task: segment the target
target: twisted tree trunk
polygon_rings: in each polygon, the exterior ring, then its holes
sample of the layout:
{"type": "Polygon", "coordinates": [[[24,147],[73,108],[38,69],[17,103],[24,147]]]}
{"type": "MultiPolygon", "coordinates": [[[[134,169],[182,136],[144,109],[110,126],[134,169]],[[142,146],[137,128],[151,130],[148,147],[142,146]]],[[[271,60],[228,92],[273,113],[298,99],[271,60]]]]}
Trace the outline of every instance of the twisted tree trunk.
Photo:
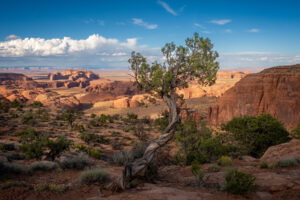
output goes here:
{"type": "Polygon", "coordinates": [[[175,93],[171,93],[170,97],[164,97],[164,100],[167,104],[169,108],[169,123],[165,130],[161,134],[161,135],[150,143],[146,149],[142,158],[137,159],[131,163],[127,164],[124,169],[122,177],[107,185],[106,189],[113,191],[125,190],[131,181],[138,176],[143,176],[145,171],[152,160],[154,156],[156,151],[161,147],[168,143],[173,137],[175,132],[175,128],[180,119],[179,120],[179,116],[177,104],[176,100],[177,100],[175,93]]]}

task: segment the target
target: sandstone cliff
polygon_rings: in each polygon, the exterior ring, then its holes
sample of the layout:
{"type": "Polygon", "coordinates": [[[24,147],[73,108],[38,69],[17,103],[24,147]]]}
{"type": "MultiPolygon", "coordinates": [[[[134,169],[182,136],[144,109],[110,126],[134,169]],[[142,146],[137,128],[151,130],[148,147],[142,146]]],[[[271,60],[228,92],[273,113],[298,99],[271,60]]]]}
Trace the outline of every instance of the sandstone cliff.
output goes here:
{"type": "Polygon", "coordinates": [[[268,113],[279,119],[289,128],[295,127],[300,121],[300,64],[296,65],[290,66],[283,66],[266,69],[259,73],[255,74],[250,74],[245,77],[235,84],[235,86],[225,92],[225,93],[220,99],[219,103],[209,109],[209,118],[208,120],[211,125],[220,125],[229,121],[234,117],[239,117],[247,115],[256,116],[264,113],[268,113]]]}

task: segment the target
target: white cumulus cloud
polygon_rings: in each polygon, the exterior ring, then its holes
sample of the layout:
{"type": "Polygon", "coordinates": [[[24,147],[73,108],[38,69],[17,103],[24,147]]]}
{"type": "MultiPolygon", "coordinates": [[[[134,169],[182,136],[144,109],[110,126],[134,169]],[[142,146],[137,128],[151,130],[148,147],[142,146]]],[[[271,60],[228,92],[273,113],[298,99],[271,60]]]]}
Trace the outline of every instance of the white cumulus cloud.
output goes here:
{"type": "Polygon", "coordinates": [[[256,28],[253,28],[249,30],[246,32],[256,33],[260,32],[260,30],[256,28]]]}
{"type": "Polygon", "coordinates": [[[134,24],[145,27],[145,28],[150,29],[155,29],[159,26],[156,24],[150,24],[146,22],[145,23],[142,19],[138,18],[132,18],[133,24],[134,24]]]}

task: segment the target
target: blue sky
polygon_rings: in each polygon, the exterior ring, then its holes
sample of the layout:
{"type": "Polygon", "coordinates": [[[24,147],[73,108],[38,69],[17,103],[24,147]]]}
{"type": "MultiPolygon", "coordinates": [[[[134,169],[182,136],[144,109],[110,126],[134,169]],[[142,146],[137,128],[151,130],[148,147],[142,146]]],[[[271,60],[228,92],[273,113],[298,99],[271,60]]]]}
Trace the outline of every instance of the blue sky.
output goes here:
{"type": "Polygon", "coordinates": [[[220,55],[219,62],[223,69],[250,67],[262,67],[287,64],[300,63],[300,1],[294,0],[271,0],[260,1],[236,0],[187,1],[179,0],[122,0],[97,0],[69,1],[65,0],[55,1],[41,0],[37,1],[29,0],[1,0],[0,15],[0,66],[23,66],[28,65],[51,66],[93,66],[117,68],[128,68],[127,61],[132,50],[140,51],[151,61],[157,60],[164,61],[159,50],[165,43],[173,41],[177,44],[183,44],[186,37],[190,37],[194,32],[198,32],[201,36],[210,38],[220,55]]]}

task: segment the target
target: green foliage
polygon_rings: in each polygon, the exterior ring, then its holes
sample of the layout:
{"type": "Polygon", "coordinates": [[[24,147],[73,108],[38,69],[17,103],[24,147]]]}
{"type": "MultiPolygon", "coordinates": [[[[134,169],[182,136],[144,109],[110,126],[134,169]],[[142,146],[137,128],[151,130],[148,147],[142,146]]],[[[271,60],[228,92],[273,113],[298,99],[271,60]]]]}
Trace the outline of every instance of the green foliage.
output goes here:
{"type": "Polygon", "coordinates": [[[29,143],[23,144],[20,146],[20,150],[23,154],[24,153],[26,159],[38,159],[38,160],[42,157],[43,153],[43,146],[42,142],[38,139],[36,139],[29,143]]]}
{"type": "Polygon", "coordinates": [[[226,156],[221,156],[217,161],[219,165],[224,166],[232,166],[232,159],[230,157],[226,156]]]}
{"type": "Polygon", "coordinates": [[[193,161],[191,165],[191,170],[193,174],[196,178],[196,179],[198,182],[202,182],[203,180],[204,174],[200,167],[199,163],[197,161],[193,161]]]}
{"type": "Polygon", "coordinates": [[[90,115],[90,118],[95,118],[97,115],[93,113],[90,115]]]}
{"type": "Polygon", "coordinates": [[[2,101],[0,101],[0,113],[5,112],[3,113],[7,113],[8,112],[10,108],[10,104],[2,101]]]}
{"type": "Polygon", "coordinates": [[[215,61],[218,56],[218,53],[212,50],[213,46],[209,39],[205,39],[199,36],[196,32],[192,38],[187,38],[186,41],[185,46],[177,46],[173,43],[167,43],[161,50],[163,55],[166,59],[166,63],[162,64],[155,62],[151,65],[148,64],[146,58],[139,53],[132,52],[131,57],[128,61],[131,65],[131,69],[134,74],[136,87],[144,90],[148,93],[159,98],[162,98],[171,92],[175,92],[176,89],[184,88],[188,86],[188,82],[196,78],[201,85],[210,85],[214,83],[216,79],[216,73],[219,68],[219,64],[215,61]]]}
{"type": "Polygon", "coordinates": [[[84,145],[78,145],[76,144],[72,147],[75,149],[77,149],[88,154],[90,156],[96,159],[101,159],[102,155],[102,153],[98,150],[90,148],[84,145]]]}
{"type": "Polygon", "coordinates": [[[229,155],[233,153],[233,152],[237,152],[241,151],[239,147],[235,145],[231,144],[227,144],[223,143],[224,137],[221,135],[216,136],[212,136],[212,130],[206,127],[204,123],[201,123],[199,129],[197,123],[192,120],[187,120],[182,124],[177,127],[177,131],[175,135],[176,140],[177,144],[181,147],[178,156],[178,161],[183,160],[186,165],[190,165],[195,159],[200,164],[217,160],[220,156],[225,155],[229,155]],[[182,155],[182,158],[179,156],[182,155]]]}
{"type": "Polygon", "coordinates": [[[24,124],[28,124],[32,125],[36,123],[34,115],[31,111],[27,112],[22,116],[22,123],[24,124]]]}
{"type": "Polygon", "coordinates": [[[10,107],[13,108],[17,108],[22,107],[21,103],[19,101],[15,100],[11,102],[10,103],[10,107]]]}
{"type": "Polygon", "coordinates": [[[40,193],[44,191],[49,191],[57,194],[61,194],[65,192],[67,190],[67,186],[63,185],[59,185],[52,183],[45,183],[47,184],[37,185],[34,187],[34,191],[37,193],[40,193]]]}
{"type": "Polygon", "coordinates": [[[20,116],[16,113],[12,113],[11,116],[13,118],[18,118],[20,116]]]}
{"type": "Polygon", "coordinates": [[[281,159],[277,164],[277,167],[282,168],[288,167],[292,167],[299,166],[300,164],[300,163],[299,161],[298,163],[296,158],[283,158],[285,159],[281,159]]]}
{"type": "Polygon", "coordinates": [[[30,106],[34,108],[38,108],[43,107],[43,104],[39,101],[34,101],[30,106]]]}
{"type": "Polygon", "coordinates": [[[291,136],[296,139],[300,139],[300,123],[298,123],[296,128],[293,130],[292,129],[291,136]]]}
{"type": "Polygon", "coordinates": [[[117,153],[113,154],[112,159],[112,163],[119,165],[124,165],[124,166],[130,162],[131,162],[134,160],[142,157],[144,153],[146,148],[147,148],[147,143],[138,143],[133,146],[133,147],[129,152],[123,151],[121,151],[117,153]]]}
{"type": "Polygon", "coordinates": [[[72,142],[69,140],[63,137],[58,137],[55,141],[50,139],[44,140],[44,144],[49,150],[49,152],[47,154],[47,158],[50,158],[51,160],[55,160],[56,157],[60,155],[60,153],[65,152],[63,151],[69,150],[69,148],[72,142]]]}
{"type": "Polygon", "coordinates": [[[127,113],[126,118],[122,118],[123,121],[127,123],[133,123],[133,124],[137,122],[138,120],[138,115],[137,115],[133,113],[127,113]]]}
{"type": "Polygon", "coordinates": [[[93,169],[87,170],[81,173],[79,177],[79,183],[82,185],[89,185],[97,183],[108,183],[106,182],[110,181],[110,176],[106,170],[101,168],[97,168],[93,169]]]}
{"type": "Polygon", "coordinates": [[[225,178],[226,181],[225,190],[233,194],[236,194],[243,195],[249,192],[254,192],[256,191],[258,186],[254,183],[256,179],[256,177],[251,174],[247,174],[234,169],[235,170],[231,170],[226,173],[225,178]]]}
{"type": "Polygon", "coordinates": [[[100,136],[93,133],[83,132],[80,135],[80,139],[84,141],[88,144],[93,143],[102,143],[106,144],[110,142],[104,137],[106,136],[100,136]]]}
{"type": "Polygon", "coordinates": [[[166,118],[157,118],[157,120],[156,118],[154,122],[155,126],[157,126],[161,132],[162,131],[168,126],[168,119],[166,118]]]}
{"type": "Polygon", "coordinates": [[[66,122],[68,122],[69,126],[72,127],[73,127],[73,123],[76,119],[76,117],[75,112],[71,110],[67,110],[64,114],[63,117],[66,122]]]}
{"type": "Polygon", "coordinates": [[[75,130],[81,132],[82,134],[85,130],[84,126],[81,124],[80,124],[76,126],[75,129],[75,130]]]}
{"type": "Polygon", "coordinates": [[[257,117],[246,116],[241,118],[235,118],[222,127],[222,129],[231,132],[236,140],[238,141],[247,148],[247,152],[252,156],[256,158],[262,156],[264,152],[268,149],[268,147],[286,142],[289,140],[288,136],[289,134],[280,121],[268,114],[264,114],[257,117]]]}
{"type": "Polygon", "coordinates": [[[60,164],[62,168],[67,169],[82,169],[86,167],[91,165],[91,161],[85,153],[80,153],[79,155],[75,156],[65,156],[61,158],[60,164]]]}
{"type": "Polygon", "coordinates": [[[28,186],[25,182],[21,181],[17,181],[9,179],[7,180],[2,183],[0,188],[2,189],[0,190],[4,190],[12,187],[21,187],[28,186]]]}
{"type": "Polygon", "coordinates": [[[264,169],[268,169],[269,167],[268,163],[264,162],[261,162],[260,164],[260,168],[264,169]]]}
{"type": "Polygon", "coordinates": [[[20,137],[21,141],[25,142],[28,141],[32,141],[39,138],[39,134],[40,135],[35,129],[31,128],[27,128],[23,131],[15,133],[20,137]]]}

